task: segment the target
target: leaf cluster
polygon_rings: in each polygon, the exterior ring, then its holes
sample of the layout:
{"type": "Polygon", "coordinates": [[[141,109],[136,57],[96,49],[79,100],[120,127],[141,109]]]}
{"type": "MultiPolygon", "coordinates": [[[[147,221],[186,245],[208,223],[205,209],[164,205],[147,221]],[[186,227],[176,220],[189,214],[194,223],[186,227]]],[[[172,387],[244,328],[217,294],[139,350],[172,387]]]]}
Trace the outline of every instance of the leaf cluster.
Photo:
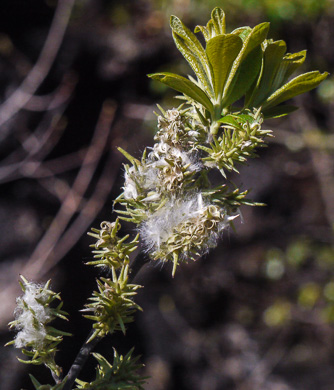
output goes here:
{"type": "Polygon", "coordinates": [[[129,237],[129,235],[119,238],[117,234],[121,227],[118,217],[115,222],[112,223],[107,221],[101,222],[100,229],[92,228],[92,232],[88,232],[89,235],[97,239],[96,243],[89,246],[96,249],[92,251],[96,260],[87,262],[86,265],[93,265],[97,267],[106,267],[110,269],[120,269],[125,264],[129,264],[130,259],[129,255],[137,249],[139,234],[131,242],[127,243],[126,241],[129,237]]]}
{"type": "Polygon", "coordinates": [[[209,146],[201,145],[197,146],[207,154],[201,159],[206,166],[218,168],[225,178],[226,177],[225,170],[239,172],[235,166],[236,163],[245,164],[248,158],[252,158],[257,157],[255,149],[259,147],[265,147],[264,138],[271,135],[271,130],[263,130],[261,127],[262,121],[262,117],[259,109],[255,114],[249,113],[236,115],[230,114],[223,117],[218,121],[224,125],[224,131],[218,135],[213,137],[213,139],[209,146]]]}
{"type": "Polygon", "coordinates": [[[126,324],[133,322],[133,314],[138,310],[142,310],[140,306],[133,301],[133,297],[138,293],[136,292],[141,286],[134,284],[128,284],[128,279],[129,265],[123,265],[118,275],[114,267],[112,267],[112,279],[108,278],[101,278],[97,280],[98,290],[93,292],[93,296],[88,300],[92,301],[86,305],[85,312],[93,312],[93,315],[84,315],[85,318],[94,321],[93,327],[94,331],[90,339],[91,340],[97,337],[103,337],[110,333],[120,330],[125,334],[126,332],[126,324]]]}
{"type": "Polygon", "coordinates": [[[142,386],[146,381],[146,377],[141,376],[136,373],[143,365],[138,363],[139,356],[132,358],[133,349],[130,350],[125,356],[119,355],[114,348],[114,357],[112,365],[103,356],[97,353],[92,354],[98,363],[96,370],[96,376],[95,380],[89,383],[77,379],[76,381],[78,385],[76,389],[107,390],[144,390],[142,386]]]}
{"type": "Polygon", "coordinates": [[[236,29],[230,33],[226,34],[225,15],[222,9],[217,7],[212,12],[212,17],[206,26],[197,26],[194,32],[201,32],[205,40],[204,48],[196,36],[176,16],[172,16],[170,23],[175,44],[195,73],[196,79],[191,76],[187,78],[171,73],[162,72],[148,75],[153,79],[161,82],[181,93],[190,104],[200,104],[203,116],[211,121],[211,132],[215,134],[217,127],[216,123],[224,113],[237,111],[233,106],[239,99],[244,98],[244,104],[242,109],[262,107],[265,117],[275,117],[285,115],[291,112],[296,108],[289,106],[278,106],[283,102],[295,96],[308,91],[316,87],[328,76],[327,72],[322,73],[315,71],[302,74],[289,81],[290,76],[303,64],[306,56],[306,50],[294,54],[286,53],[286,45],[284,41],[266,40],[269,29],[269,23],[262,23],[252,28],[247,26],[236,29]]]}

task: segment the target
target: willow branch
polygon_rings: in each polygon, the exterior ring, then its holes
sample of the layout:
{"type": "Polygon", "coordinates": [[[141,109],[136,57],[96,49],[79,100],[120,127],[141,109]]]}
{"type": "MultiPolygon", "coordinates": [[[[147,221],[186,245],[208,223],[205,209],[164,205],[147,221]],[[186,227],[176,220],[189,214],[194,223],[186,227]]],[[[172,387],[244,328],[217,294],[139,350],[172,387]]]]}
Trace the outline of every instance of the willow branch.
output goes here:
{"type": "MultiPolygon", "coordinates": [[[[62,390],[71,390],[74,383],[76,379],[80,373],[90,354],[99,342],[104,337],[94,337],[92,340],[91,338],[95,330],[91,330],[85,342],[81,348],[78,354],[67,375],[65,384],[62,390]]],[[[147,254],[141,251],[136,257],[131,264],[131,272],[127,281],[132,283],[135,278],[144,265],[150,261],[147,254]]]]}

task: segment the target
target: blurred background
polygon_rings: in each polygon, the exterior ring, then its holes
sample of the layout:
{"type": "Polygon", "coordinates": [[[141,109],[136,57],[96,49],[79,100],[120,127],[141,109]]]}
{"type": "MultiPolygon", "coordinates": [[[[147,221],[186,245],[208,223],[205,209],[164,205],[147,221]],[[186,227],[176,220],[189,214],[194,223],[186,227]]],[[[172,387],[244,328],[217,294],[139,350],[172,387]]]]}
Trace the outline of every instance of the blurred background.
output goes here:
{"type": "MultiPolygon", "coordinates": [[[[334,62],[334,0],[122,0],[2,0],[0,10],[0,339],[2,346],[13,337],[6,324],[12,319],[16,296],[20,294],[18,279],[20,273],[29,279],[44,282],[51,277],[54,291],[61,291],[65,309],[70,315],[70,323],[55,325],[75,336],[64,340],[56,362],[67,371],[92,325],[79,312],[94,288],[99,272],[83,264],[92,258],[89,246],[93,242],[85,233],[105,220],[114,220],[112,213],[113,199],[119,195],[123,180],[122,157],[115,147],[120,146],[139,158],[146,145],[152,145],[157,123],[153,111],[157,102],[167,109],[178,106],[174,92],[146,78],[147,73],[166,71],[187,74],[190,70],[174,46],[168,22],[171,14],[177,15],[190,27],[208,22],[213,7],[220,6],[226,11],[228,32],[242,25],[253,26],[264,21],[271,21],[270,38],[286,40],[289,53],[308,49],[308,57],[302,70],[332,71],[334,62]]],[[[249,197],[268,206],[242,209],[243,223],[237,223],[236,232],[227,232],[220,245],[206,257],[179,268],[175,278],[171,279],[171,268],[151,264],[139,274],[137,282],[144,285],[137,300],[144,310],[129,327],[126,338],[120,333],[103,341],[96,350],[112,361],[113,345],[123,354],[133,346],[145,365],[143,373],[150,376],[145,390],[332,390],[334,386],[334,153],[334,79],[332,75],[316,90],[295,100],[301,108],[289,117],[265,122],[263,127],[274,130],[275,138],[270,140],[269,148],[260,151],[260,158],[241,168],[240,177],[229,176],[244,189],[253,188],[249,197]]],[[[48,371],[42,367],[26,366],[16,361],[21,352],[10,347],[0,347],[0,386],[2,390],[33,389],[27,373],[32,372],[42,384],[51,382],[48,371]]],[[[89,380],[95,371],[92,361],[79,378],[89,380]]],[[[123,224],[124,233],[134,234],[133,227],[123,224]]]]}

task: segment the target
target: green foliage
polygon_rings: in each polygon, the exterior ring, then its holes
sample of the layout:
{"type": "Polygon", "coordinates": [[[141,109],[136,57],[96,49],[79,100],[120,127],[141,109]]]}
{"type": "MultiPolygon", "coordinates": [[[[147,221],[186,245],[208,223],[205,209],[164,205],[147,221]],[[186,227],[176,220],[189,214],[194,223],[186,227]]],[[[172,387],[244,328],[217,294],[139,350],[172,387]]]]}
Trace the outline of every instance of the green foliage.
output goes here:
{"type": "Polygon", "coordinates": [[[328,72],[322,73],[315,71],[300,75],[289,81],[289,77],[302,65],[306,56],[306,51],[292,54],[286,54],[286,45],[284,41],[266,40],[269,28],[269,23],[259,24],[253,28],[247,27],[238,28],[229,34],[225,34],[225,14],[220,8],[215,8],[212,12],[212,18],[206,26],[197,26],[194,32],[202,32],[206,42],[205,49],[195,35],[174,15],[171,19],[171,26],[175,43],[195,73],[197,80],[168,73],[149,74],[151,78],[157,80],[182,93],[189,103],[199,103],[205,110],[201,112],[205,118],[209,118],[212,133],[215,134],[217,130],[216,122],[220,119],[221,115],[237,111],[233,106],[240,98],[245,97],[243,109],[263,108],[264,117],[273,117],[286,115],[292,111],[290,107],[286,109],[279,107],[277,111],[272,109],[282,103],[316,87],[328,76],[328,72]]]}
{"type": "Polygon", "coordinates": [[[218,121],[224,124],[225,131],[219,137],[213,136],[213,142],[211,142],[209,147],[200,145],[197,147],[207,153],[207,156],[202,159],[205,165],[209,167],[214,166],[218,168],[224,177],[226,177],[225,170],[239,172],[235,166],[236,163],[244,164],[248,158],[253,158],[257,156],[254,150],[258,147],[265,147],[264,138],[271,135],[271,130],[261,130],[262,117],[259,110],[254,114],[249,113],[246,115],[226,115],[218,121]]]}
{"type": "MultiPolygon", "coordinates": [[[[116,200],[126,210],[116,210],[122,219],[139,225],[140,236],[146,243],[146,248],[152,259],[173,262],[173,275],[178,264],[187,259],[196,259],[217,243],[212,237],[217,237],[226,224],[231,225],[238,212],[237,206],[232,210],[226,202],[219,202],[220,208],[213,213],[207,211],[214,206],[194,201],[195,195],[201,197],[212,190],[209,171],[218,169],[226,180],[229,171],[238,172],[237,164],[246,164],[249,158],[257,157],[256,148],[266,147],[265,138],[271,135],[271,131],[261,129],[263,117],[280,117],[292,112],[297,108],[280,104],[286,100],[314,88],[328,76],[327,72],[321,74],[317,71],[306,73],[289,80],[291,75],[304,63],[306,51],[287,55],[285,41],[273,41],[267,38],[270,23],[262,23],[254,27],[242,27],[226,34],[225,13],[218,7],[212,11],[211,18],[206,26],[197,26],[195,32],[203,33],[205,45],[175,16],[170,17],[170,25],[176,46],[194,71],[195,77],[186,78],[172,73],[160,73],[148,75],[153,79],[157,80],[182,93],[178,98],[185,102],[180,107],[166,112],[162,110],[162,116],[158,117],[158,131],[155,137],[156,143],[148,155],[145,151],[140,161],[121,150],[133,166],[125,165],[126,173],[124,191],[116,200]],[[173,216],[169,211],[172,207],[181,217],[173,216]],[[190,212],[189,207],[199,209],[194,215],[190,212]],[[202,226],[212,225],[211,232],[202,226]],[[207,237],[202,239],[199,232],[207,237]]],[[[228,196],[237,204],[241,205],[237,198],[242,192],[232,192],[228,196]]],[[[247,200],[247,204],[254,204],[247,200]]]]}
{"type": "Polygon", "coordinates": [[[43,385],[38,382],[36,378],[30,374],[30,378],[34,386],[35,390],[61,390],[63,389],[66,382],[66,378],[62,381],[61,382],[56,384],[57,385],[43,385]]]}
{"type": "Polygon", "coordinates": [[[142,310],[140,306],[133,301],[133,297],[137,294],[136,290],[142,286],[134,284],[128,284],[128,279],[129,265],[123,265],[118,275],[114,267],[112,267],[112,279],[104,278],[97,280],[98,289],[89,300],[91,301],[83,311],[93,312],[93,315],[86,315],[83,317],[94,321],[93,327],[94,331],[89,341],[97,337],[103,337],[120,329],[125,335],[126,329],[126,324],[133,322],[133,314],[138,310],[142,310]]]}
{"type": "Polygon", "coordinates": [[[136,373],[143,365],[137,363],[139,357],[132,358],[133,348],[124,356],[118,354],[114,348],[114,359],[112,364],[107,361],[102,355],[96,353],[92,354],[98,363],[96,370],[96,376],[95,380],[89,383],[77,379],[76,381],[78,385],[76,389],[107,390],[143,390],[142,384],[145,384],[147,378],[141,376],[136,373]]]}
{"type": "Polygon", "coordinates": [[[185,97],[189,98],[202,105],[213,115],[214,109],[213,105],[209,98],[203,90],[199,87],[198,87],[196,83],[185,78],[181,76],[174,74],[165,72],[161,73],[149,74],[148,76],[155,80],[159,81],[165,84],[179,92],[184,93],[185,97]]]}
{"type": "Polygon", "coordinates": [[[129,238],[129,234],[120,239],[117,234],[121,227],[118,218],[116,221],[112,223],[107,221],[101,223],[100,229],[91,228],[92,232],[88,232],[89,235],[97,239],[96,243],[90,246],[96,249],[93,252],[95,260],[85,263],[88,265],[93,265],[99,267],[107,267],[110,269],[114,268],[116,270],[120,268],[124,265],[129,264],[130,260],[129,255],[137,249],[138,240],[139,234],[129,243],[124,242],[129,238]]]}
{"type": "Polygon", "coordinates": [[[242,40],[239,36],[232,34],[226,34],[222,35],[219,35],[210,39],[207,43],[206,48],[206,52],[208,61],[212,70],[212,77],[211,81],[213,86],[214,94],[214,99],[215,105],[219,105],[222,100],[225,85],[230,74],[231,68],[241,49],[243,44],[242,40]]]}

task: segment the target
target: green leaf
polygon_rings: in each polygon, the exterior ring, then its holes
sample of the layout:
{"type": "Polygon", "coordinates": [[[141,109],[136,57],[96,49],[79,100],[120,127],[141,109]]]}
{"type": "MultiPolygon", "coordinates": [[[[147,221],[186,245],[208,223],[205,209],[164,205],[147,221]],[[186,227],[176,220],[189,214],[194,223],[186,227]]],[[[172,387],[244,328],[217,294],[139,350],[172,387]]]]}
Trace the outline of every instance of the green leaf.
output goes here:
{"type": "Polygon", "coordinates": [[[291,80],[286,84],[272,94],[266,101],[263,105],[263,108],[269,108],[277,105],[281,103],[298,95],[311,90],[318,86],[322,81],[326,79],[329,73],[325,71],[322,75],[319,71],[313,71],[298,76],[291,80]]]}
{"type": "Polygon", "coordinates": [[[201,32],[203,35],[205,39],[205,41],[207,41],[212,38],[211,37],[208,30],[205,26],[197,25],[195,28],[194,32],[197,33],[197,32],[201,32]]]}
{"type": "Polygon", "coordinates": [[[38,381],[33,375],[29,374],[31,380],[36,390],[37,389],[41,386],[41,383],[38,382],[38,381]]]}
{"type": "Polygon", "coordinates": [[[227,91],[223,101],[223,106],[228,106],[232,104],[243,96],[250,88],[254,82],[260,71],[262,62],[262,50],[260,46],[258,46],[249,53],[245,59],[241,64],[232,82],[229,87],[229,91],[227,91]]]}
{"type": "Polygon", "coordinates": [[[173,36],[176,46],[181,53],[187,61],[195,73],[198,79],[205,89],[208,94],[213,97],[213,89],[209,78],[206,69],[209,69],[209,64],[207,58],[200,58],[196,52],[192,51],[181,37],[173,31],[173,36]],[[202,63],[203,59],[206,62],[202,63]]]}
{"type": "Polygon", "coordinates": [[[152,78],[153,80],[157,80],[178,91],[188,96],[197,102],[203,105],[209,112],[213,112],[213,106],[209,98],[204,91],[195,84],[189,80],[181,76],[170,73],[164,72],[162,73],[149,74],[148,77],[152,78]]]}
{"type": "Polygon", "coordinates": [[[298,107],[290,105],[281,105],[283,106],[272,107],[274,108],[265,109],[261,112],[263,113],[265,119],[272,118],[276,118],[285,116],[297,110],[299,108],[298,107]]]}
{"type": "Polygon", "coordinates": [[[200,42],[194,34],[182,23],[180,19],[173,15],[170,20],[170,25],[173,31],[173,37],[176,45],[179,50],[188,62],[194,71],[196,75],[211,97],[213,93],[211,79],[211,69],[204,49],[200,42]]]}
{"type": "Polygon", "coordinates": [[[245,40],[252,30],[252,28],[248,26],[245,26],[237,28],[230,33],[233,34],[238,35],[244,42],[245,40]]]}
{"type": "Polygon", "coordinates": [[[279,88],[285,83],[294,71],[304,63],[306,56],[306,50],[300,52],[292,54],[287,54],[284,56],[282,61],[276,74],[272,84],[272,92],[276,91],[279,88]]]}
{"type": "Polygon", "coordinates": [[[206,51],[208,58],[213,70],[214,78],[214,89],[216,101],[217,103],[221,103],[220,102],[225,84],[234,61],[239,53],[242,47],[242,39],[236,35],[230,34],[226,34],[217,36],[211,39],[207,42],[206,51]]]}
{"type": "Polygon", "coordinates": [[[201,62],[205,61],[206,55],[205,56],[205,51],[199,40],[197,38],[182,22],[179,18],[175,16],[171,16],[170,23],[170,25],[174,33],[178,35],[183,38],[186,43],[191,50],[198,55],[198,57],[203,61],[201,62]]]}
{"type": "Polygon", "coordinates": [[[241,127],[239,122],[236,120],[236,116],[232,115],[227,115],[218,120],[218,122],[235,127],[235,128],[239,128],[241,127]]]}
{"type": "Polygon", "coordinates": [[[285,55],[283,59],[283,64],[288,68],[285,72],[285,81],[293,74],[295,70],[299,68],[304,62],[306,58],[306,54],[307,52],[308,51],[304,50],[299,52],[291,54],[290,53],[285,55]]]}
{"type": "Polygon", "coordinates": [[[264,51],[263,60],[263,67],[261,77],[259,83],[254,92],[254,100],[253,107],[260,107],[262,103],[273,91],[272,87],[274,79],[282,61],[284,55],[286,51],[286,43],[283,41],[276,41],[268,44],[264,51]]]}
{"type": "Polygon", "coordinates": [[[258,74],[260,70],[262,59],[262,50],[260,45],[265,39],[269,30],[269,23],[261,23],[250,30],[246,29],[245,34],[245,39],[243,43],[243,46],[234,63],[227,80],[224,92],[224,100],[223,105],[226,106],[230,105],[244,95],[250,87],[258,74]]]}
{"type": "Polygon", "coordinates": [[[216,35],[220,35],[225,34],[226,27],[225,20],[225,14],[223,10],[221,8],[217,7],[212,11],[211,15],[214,28],[216,35]]]}
{"type": "Polygon", "coordinates": [[[262,43],[266,38],[269,30],[270,24],[271,23],[265,22],[254,27],[251,32],[247,37],[246,41],[245,42],[245,49],[243,49],[242,53],[241,53],[244,59],[255,47],[256,47],[262,43]]]}
{"type": "Polygon", "coordinates": [[[139,166],[141,165],[139,160],[138,160],[132,156],[130,154],[120,147],[116,148],[131,162],[134,166],[139,166]]]}
{"type": "Polygon", "coordinates": [[[225,14],[224,12],[221,8],[217,7],[212,11],[211,16],[212,17],[209,21],[206,26],[199,26],[201,25],[196,26],[194,32],[196,33],[200,31],[203,35],[206,41],[210,40],[213,37],[219,35],[225,34],[226,27],[225,22],[225,14]]]}
{"type": "Polygon", "coordinates": [[[253,123],[255,119],[254,118],[253,116],[246,114],[233,115],[229,114],[221,118],[218,122],[229,125],[238,129],[243,130],[242,124],[247,123],[245,122],[253,123]]]}

